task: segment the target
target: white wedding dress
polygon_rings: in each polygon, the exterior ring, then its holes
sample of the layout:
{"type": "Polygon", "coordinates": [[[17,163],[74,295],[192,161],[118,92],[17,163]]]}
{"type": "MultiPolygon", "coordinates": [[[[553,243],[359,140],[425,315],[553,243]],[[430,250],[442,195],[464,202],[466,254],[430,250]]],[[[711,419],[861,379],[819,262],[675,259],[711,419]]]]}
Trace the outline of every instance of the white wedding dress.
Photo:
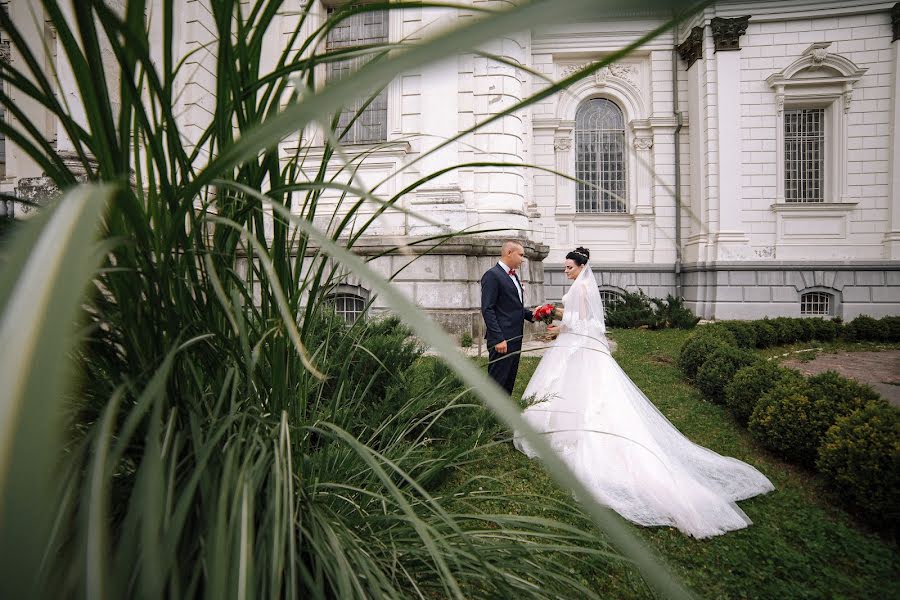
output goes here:
{"type": "MultiPolygon", "coordinates": [[[[538,431],[549,436],[549,442],[598,501],[633,522],[648,526],[672,526],[696,538],[705,538],[745,527],[752,522],[734,502],[771,491],[775,488],[761,472],[744,462],[717,454],[690,441],[667,420],[630,379],[611,356],[605,333],[602,303],[596,280],[587,264],[563,298],[564,312],[559,335],[544,355],[522,397],[535,400],[524,412],[524,418],[538,431]]],[[[531,458],[537,455],[524,438],[516,435],[513,445],[531,458]]]]}

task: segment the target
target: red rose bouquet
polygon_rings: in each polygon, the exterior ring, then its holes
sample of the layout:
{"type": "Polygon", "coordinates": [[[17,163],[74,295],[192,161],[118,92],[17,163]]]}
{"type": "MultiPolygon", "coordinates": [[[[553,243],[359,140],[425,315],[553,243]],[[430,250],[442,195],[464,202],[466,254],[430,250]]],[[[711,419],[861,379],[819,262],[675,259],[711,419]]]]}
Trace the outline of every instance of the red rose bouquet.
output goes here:
{"type": "Polygon", "coordinates": [[[535,320],[539,320],[548,325],[552,323],[554,319],[555,305],[551,304],[545,304],[540,306],[533,311],[533,316],[535,320]]]}

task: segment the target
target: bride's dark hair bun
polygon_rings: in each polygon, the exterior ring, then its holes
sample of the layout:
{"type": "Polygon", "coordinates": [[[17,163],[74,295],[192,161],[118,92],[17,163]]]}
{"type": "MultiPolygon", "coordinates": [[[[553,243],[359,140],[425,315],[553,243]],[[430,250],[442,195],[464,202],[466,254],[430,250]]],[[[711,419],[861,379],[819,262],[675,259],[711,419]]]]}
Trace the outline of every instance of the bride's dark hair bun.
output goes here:
{"type": "Polygon", "coordinates": [[[588,262],[590,256],[590,252],[587,248],[581,247],[577,247],[575,250],[570,252],[566,255],[566,259],[570,259],[574,261],[577,265],[582,266],[588,262]]]}

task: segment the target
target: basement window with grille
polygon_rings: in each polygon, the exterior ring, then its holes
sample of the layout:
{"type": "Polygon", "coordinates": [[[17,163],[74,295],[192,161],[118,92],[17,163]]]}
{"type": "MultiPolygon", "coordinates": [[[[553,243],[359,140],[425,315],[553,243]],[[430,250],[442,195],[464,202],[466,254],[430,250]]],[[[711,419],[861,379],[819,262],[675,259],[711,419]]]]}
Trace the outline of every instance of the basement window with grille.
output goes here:
{"type": "Polygon", "coordinates": [[[825,292],[809,292],[801,294],[801,316],[832,316],[834,308],[833,296],[825,292]]]}
{"type": "Polygon", "coordinates": [[[342,318],[348,323],[353,323],[365,314],[365,307],[366,303],[364,299],[358,295],[346,293],[338,293],[328,297],[326,301],[333,306],[336,314],[342,318]]]}
{"type": "Polygon", "coordinates": [[[622,294],[614,290],[600,289],[600,296],[603,303],[604,307],[610,307],[618,304],[624,302],[622,294]]]}

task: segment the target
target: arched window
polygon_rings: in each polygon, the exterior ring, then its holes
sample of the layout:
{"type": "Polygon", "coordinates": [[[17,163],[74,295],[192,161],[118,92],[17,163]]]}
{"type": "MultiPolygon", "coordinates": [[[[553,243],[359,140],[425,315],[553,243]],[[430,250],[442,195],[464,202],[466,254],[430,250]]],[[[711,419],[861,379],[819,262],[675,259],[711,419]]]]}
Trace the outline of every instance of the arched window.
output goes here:
{"type": "Polygon", "coordinates": [[[833,295],[826,292],[813,291],[801,294],[801,316],[830,316],[834,314],[834,310],[835,304],[833,295]]]}
{"type": "Polygon", "coordinates": [[[355,294],[345,293],[338,293],[327,297],[326,301],[334,307],[336,314],[342,317],[348,323],[353,323],[365,313],[365,300],[361,297],[355,294]]]}
{"type": "Polygon", "coordinates": [[[576,158],[575,172],[578,179],[576,195],[576,212],[596,213],[601,212],[621,213],[627,210],[626,201],[625,122],[622,110],[613,102],[607,99],[600,98],[585,101],[577,110],[575,134],[576,158]]]}

